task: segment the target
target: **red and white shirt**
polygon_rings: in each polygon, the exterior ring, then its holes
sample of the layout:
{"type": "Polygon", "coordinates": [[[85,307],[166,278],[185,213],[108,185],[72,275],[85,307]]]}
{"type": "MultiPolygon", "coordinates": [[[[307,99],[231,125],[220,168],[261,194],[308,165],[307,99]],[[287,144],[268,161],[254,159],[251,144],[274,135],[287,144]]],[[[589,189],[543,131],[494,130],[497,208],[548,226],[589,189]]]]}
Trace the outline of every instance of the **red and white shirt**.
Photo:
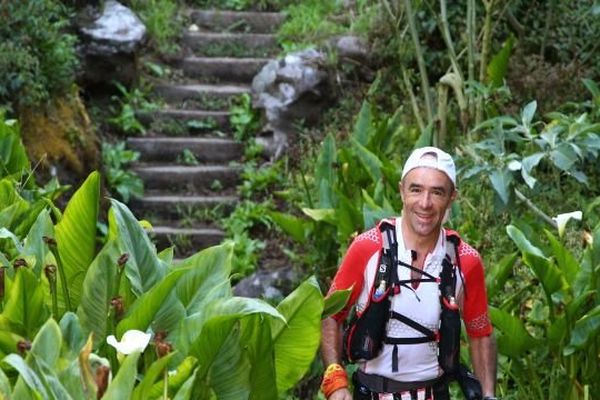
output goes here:
{"type": "MultiPolygon", "coordinates": [[[[381,232],[377,226],[358,236],[350,246],[334,278],[329,292],[352,288],[352,292],[346,308],[332,317],[339,322],[346,319],[351,308],[355,304],[358,315],[365,309],[376,274],[382,243],[381,232]]],[[[461,308],[461,315],[469,337],[489,336],[492,332],[492,327],[489,319],[483,267],[480,255],[476,250],[461,240],[458,249],[462,277],[457,277],[456,292],[461,308]],[[463,281],[466,288],[464,292],[463,281]]],[[[398,372],[391,372],[393,345],[384,344],[382,351],[376,358],[358,364],[365,373],[378,375],[405,382],[430,380],[440,376],[442,372],[438,363],[436,341],[418,344],[400,345],[398,353],[398,372]]],[[[439,299],[439,289],[437,283],[422,282],[413,290],[403,287],[400,292],[392,297],[391,309],[434,331],[439,329],[441,307],[439,299]]],[[[455,232],[442,229],[435,248],[426,258],[424,264],[424,271],[436,277],[440,275],[442,262],[446,254],[446,234],[459,235],[455,232]]],[[[422,337],[421,333],[397,320],[389,320],[386,333],[390,337],[422,337]]],[[[401,228],[400,217],[390,221],[395,223],[398,247],[398,260],[408,264],[412,263],[411,250],[405,247],[401,228]]],[[[411,272],[407,267],[397,266],[399,280],[410,279],[411,272]]]]}

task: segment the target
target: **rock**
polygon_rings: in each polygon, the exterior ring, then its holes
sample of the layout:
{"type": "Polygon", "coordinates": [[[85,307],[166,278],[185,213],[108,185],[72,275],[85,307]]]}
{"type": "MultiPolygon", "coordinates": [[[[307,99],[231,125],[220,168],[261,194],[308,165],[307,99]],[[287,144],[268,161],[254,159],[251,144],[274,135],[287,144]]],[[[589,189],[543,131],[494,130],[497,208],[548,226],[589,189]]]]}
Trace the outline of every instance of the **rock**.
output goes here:
{"type": "Polygon", "coordinates": [[[287,267],[271,271],[258,271],[242,280],[236,284],[233,290],[236,296],[256,298],[279,301],[288,295],[292,290],[298,277],[291,267],[287,267]]]}
{"type": "Polygon", "coordinates": [[[266,125],[263,130],[266,135],[258,138],[259,143],[263,144],[272,158],[278,158],[283,152],[287,146],[289,138],[295,132],[294,123],[300,120],[307,125],[315,124],[324,111],[332,102],[328,73],[325,68],[325,54],[313,49],[309,49],[298,52],[291,53],[280,59],[269,61],[254,78],[252,84],[252,91],[253,107],[265,110],[266,125]]]}
{"type": "Polygon", "coordinates": [[[108,84],[112,81],[117,81],[127,85],[134,83],[138,74],[138,53],[142,46],[146,37],[146,28],[139,18],[128,8],[114,0],[109,0],[105,2],[103,11],[98,18],[91,21],[82,21],[79,29],[82,42],[79,50],[81,55],[82,67],[81,73],[78,79],[83,86],[98,84],[108,84]]]}
{"type": "Polygon", "coordinates": [[[345,58],[357,61],[363,63],[369,63],[370,53],[368,42],[361,37],[348,35],[335,38],[332,39],[332,46],[337,52],[338,58],[343,59],[345,58]]]}

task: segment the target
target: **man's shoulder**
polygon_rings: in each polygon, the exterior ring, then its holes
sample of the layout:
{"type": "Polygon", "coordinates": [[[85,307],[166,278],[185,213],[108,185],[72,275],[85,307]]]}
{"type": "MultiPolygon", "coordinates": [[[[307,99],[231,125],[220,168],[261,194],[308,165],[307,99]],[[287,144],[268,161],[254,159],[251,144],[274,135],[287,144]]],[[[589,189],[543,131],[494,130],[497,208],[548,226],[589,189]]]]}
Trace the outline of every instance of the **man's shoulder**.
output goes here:
{"type": "Polygon", "coordinates": [[[463,239],[462,238],[459,233],[453,230],[446,229],[446,238],[454,238],[456,239],[455,243],[458,243],[458,253],[462,260],[464,259],[481,260],[480,254],[476,248],[472,246],[463,239]]]}

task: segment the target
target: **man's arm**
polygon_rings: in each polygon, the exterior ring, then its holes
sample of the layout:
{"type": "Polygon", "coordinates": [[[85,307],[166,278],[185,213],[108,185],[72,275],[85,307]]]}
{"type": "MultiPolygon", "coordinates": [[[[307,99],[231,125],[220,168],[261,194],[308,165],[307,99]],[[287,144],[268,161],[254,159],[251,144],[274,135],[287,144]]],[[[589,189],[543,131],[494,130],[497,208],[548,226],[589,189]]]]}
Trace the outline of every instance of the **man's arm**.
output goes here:
{"type": "Polygon", "coordinates": [[[471,358],[475,375],[479,380],[482,386],[483,396],[494,396],[495,392],[497,367],[497,358],[496,341],[493,333],[487,336],[470,338],[470,350],[471,358]]]}
{"type": "MultiPolygon", "coordinates": [[[[343,336],[341,326],[334,318],[328,317],[323,320],[321,324],[321,355],[325,368],[332,364],[341,364],[342,356],[342,344],[343,336]]],[[[328,400],[352,400],[352,397],[348,388],[342,388],[333,392],[328,398],[328,400]]]]}

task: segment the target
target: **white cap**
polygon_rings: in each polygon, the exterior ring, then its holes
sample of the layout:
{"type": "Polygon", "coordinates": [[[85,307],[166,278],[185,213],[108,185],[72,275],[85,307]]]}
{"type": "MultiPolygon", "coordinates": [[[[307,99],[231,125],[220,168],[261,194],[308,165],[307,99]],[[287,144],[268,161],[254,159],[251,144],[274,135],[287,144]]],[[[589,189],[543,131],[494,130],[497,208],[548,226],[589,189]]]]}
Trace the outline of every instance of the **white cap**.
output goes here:
{"type": "Polygon", "coordinates": [[[413,169],[420,167],[426,167],[436,169],[446,174],[456,188],[456,170],[454,162],[451,156],[447,153],[435,147],[423,147],[414,150],[405,162],[402,174],[402,180],[407,173],[413,169]]]}

